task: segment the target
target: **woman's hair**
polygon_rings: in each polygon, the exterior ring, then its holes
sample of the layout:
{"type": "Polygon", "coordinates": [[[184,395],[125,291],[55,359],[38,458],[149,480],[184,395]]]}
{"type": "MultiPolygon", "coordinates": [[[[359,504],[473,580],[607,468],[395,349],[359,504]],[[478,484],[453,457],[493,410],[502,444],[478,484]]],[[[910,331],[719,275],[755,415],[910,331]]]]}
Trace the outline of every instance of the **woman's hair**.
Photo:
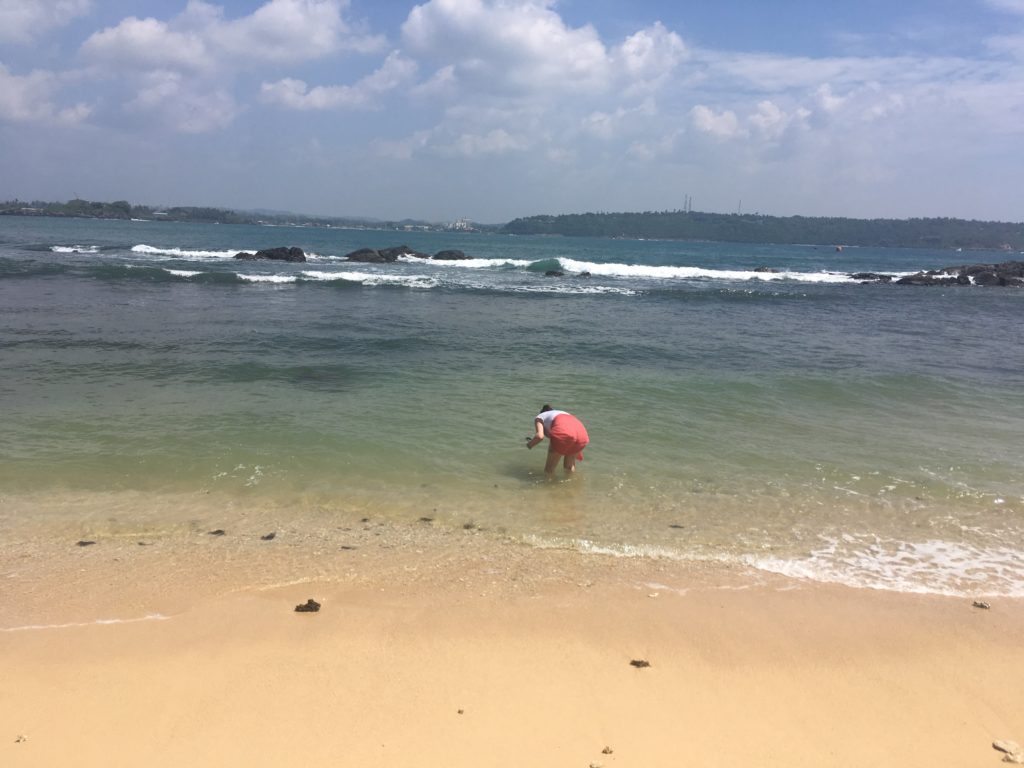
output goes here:
{"type": "Polygon", "coordinates": [[[541,407],[540,412],[542,413],[550,410],[554,410],[550,404],[545,404],[541,407]]]}

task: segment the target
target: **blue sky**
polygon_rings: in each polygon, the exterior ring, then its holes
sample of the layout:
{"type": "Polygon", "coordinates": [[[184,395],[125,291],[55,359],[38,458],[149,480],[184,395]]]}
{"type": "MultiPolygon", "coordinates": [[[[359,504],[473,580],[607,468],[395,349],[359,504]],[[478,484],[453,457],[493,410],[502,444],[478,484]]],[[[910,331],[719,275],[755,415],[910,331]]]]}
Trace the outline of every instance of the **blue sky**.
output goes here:
{"type": "Polygon", "coordinates": [[[1024,221],[1024,0],[940,0],[764,3],[753,0],[630,1],[624,0],[377,0],[159,0],[0,0],[0,198],[63,200],[70,198],[289,210],[316,214],[497,222],[535,213],[679,209],[690,195],[695,210],[865,217],[945,216],[1024,221]]]}

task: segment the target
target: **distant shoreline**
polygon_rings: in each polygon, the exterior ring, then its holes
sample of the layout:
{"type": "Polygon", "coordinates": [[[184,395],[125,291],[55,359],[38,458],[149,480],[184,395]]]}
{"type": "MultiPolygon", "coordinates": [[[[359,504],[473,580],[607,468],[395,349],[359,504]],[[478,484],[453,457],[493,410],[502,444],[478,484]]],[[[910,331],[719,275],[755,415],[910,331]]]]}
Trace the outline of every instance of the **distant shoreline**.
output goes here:
{"type": "Polygon", "coordinates": [[[1024,223],[969,220],[946,218],[880,219],[793,216],[785,217],[750,214],[723,214],[694,211],[629,212],[540,215],[518,218],[504,224],[488,225],[461,219],[447,224],[410,219],[390,221],[353,217],[325,217],[201,207],[157,207],[129,204],[126,200],[109,203],[76,199],[65,203],[12,201],[0,202],[0,215],[65,218],[234,224],[351,229],[404,232],[453,232],[460,233],[564,236],[692,242],[721,242],[828,247],[875,247],[1024,252],[1024,223]]]}

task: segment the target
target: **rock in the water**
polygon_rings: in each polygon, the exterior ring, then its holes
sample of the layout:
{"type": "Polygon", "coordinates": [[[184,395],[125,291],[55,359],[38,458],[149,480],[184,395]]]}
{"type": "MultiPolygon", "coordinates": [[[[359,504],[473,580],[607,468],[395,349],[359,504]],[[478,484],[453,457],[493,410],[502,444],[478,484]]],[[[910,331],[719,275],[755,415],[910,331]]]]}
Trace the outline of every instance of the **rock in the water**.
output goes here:
{"type": "Polygon", "coordinates": [[[997,264],[977,264],[954,266],[922,272],[900,278],[896,283],[903,285],[963,285],[1008,286],[1024,287],[1024,261],[1010,261],[997,264]]]}
{"type": "Polygon", "coordinates": [[[369,248],[361,248],[348,254],[344,257],[346,260],[367,263],[380,263],[386,261],[377,250],[369,248]]]}
{"type": "Polygon", "coordinates": [[[463,260],[471,258],[460,250],[451,249],[449,250],[443,250],[435,253],[432,259],[437,260],[463,260]]]}
{"type": "Polygon", "coordinates": [[[394,261],[403,256],[409,256],[424,259],[430,259],[429,255],[412,249],[407,244],[395,247],[378,250],[378,253],[387,261],[394,261]]]}
{"type": "Polygon", "coordinates": [[[94,545],[96,542],[92,540],[79,540],[75,545],[79,547],[84,547],[94,545]]]}
{"type": "Polygon", "coordinates": [[[857,273],[849,274],[849,278],[863,282],[882,282],[887,283],[893,281],[893,275],[870,272],[861,272],[857,273]]]}
{"type": "Polygon", "coordinates": [[[275,248],[260,250],[255,253],[243,252],[237,253],[233,258],[243,260],[271,260],[291,262],[306,262],[306,258],[304,252],[299,247],[277,247],[275,248]]]}
{"type": "Polygon", "coordinates": [[[759,266],[752,271],[759,273],[778,273],[780,270],[766,266],[759,266]]]}
{"type": "Polygon", "coordinates": [[[636,668],[646,668],[651,666],[649,662],[645,660],[639,660],[635,659],[630,661],[630,665],[636,668]]]}
{"type": "Polygon", "coordinates": [[[560,270],[549,270],[544,273],[546,277],[564,277],[565,273],[560,270]]]}
{"type": "Polygon", "coordinates": [[[425,259],[431,258],[426,254],[416,251],[405,245],[378,250],[369,248],[362,248],[345,255],[346,260],[367,263],[388,263],[396,261],[401,256],[412,256],[425,259]]]}
{"type": "Polygon", "coordinates": [[[321,609],[321,604],[310,597],[305,603],[296,605],[294,611],[297,612],[317,612],[321,609]]]}

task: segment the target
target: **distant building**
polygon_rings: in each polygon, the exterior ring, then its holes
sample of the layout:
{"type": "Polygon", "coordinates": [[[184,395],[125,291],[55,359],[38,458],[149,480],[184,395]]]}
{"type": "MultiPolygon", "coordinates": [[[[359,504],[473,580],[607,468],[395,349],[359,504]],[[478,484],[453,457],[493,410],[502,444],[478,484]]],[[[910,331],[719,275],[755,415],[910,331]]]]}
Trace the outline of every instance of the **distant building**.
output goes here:
{"type": "Polygon", "coordinates": [[[475,231],[475,229],[467,219],[462,218],[448,225],[447,229],[453,231],[475,231]]]}

